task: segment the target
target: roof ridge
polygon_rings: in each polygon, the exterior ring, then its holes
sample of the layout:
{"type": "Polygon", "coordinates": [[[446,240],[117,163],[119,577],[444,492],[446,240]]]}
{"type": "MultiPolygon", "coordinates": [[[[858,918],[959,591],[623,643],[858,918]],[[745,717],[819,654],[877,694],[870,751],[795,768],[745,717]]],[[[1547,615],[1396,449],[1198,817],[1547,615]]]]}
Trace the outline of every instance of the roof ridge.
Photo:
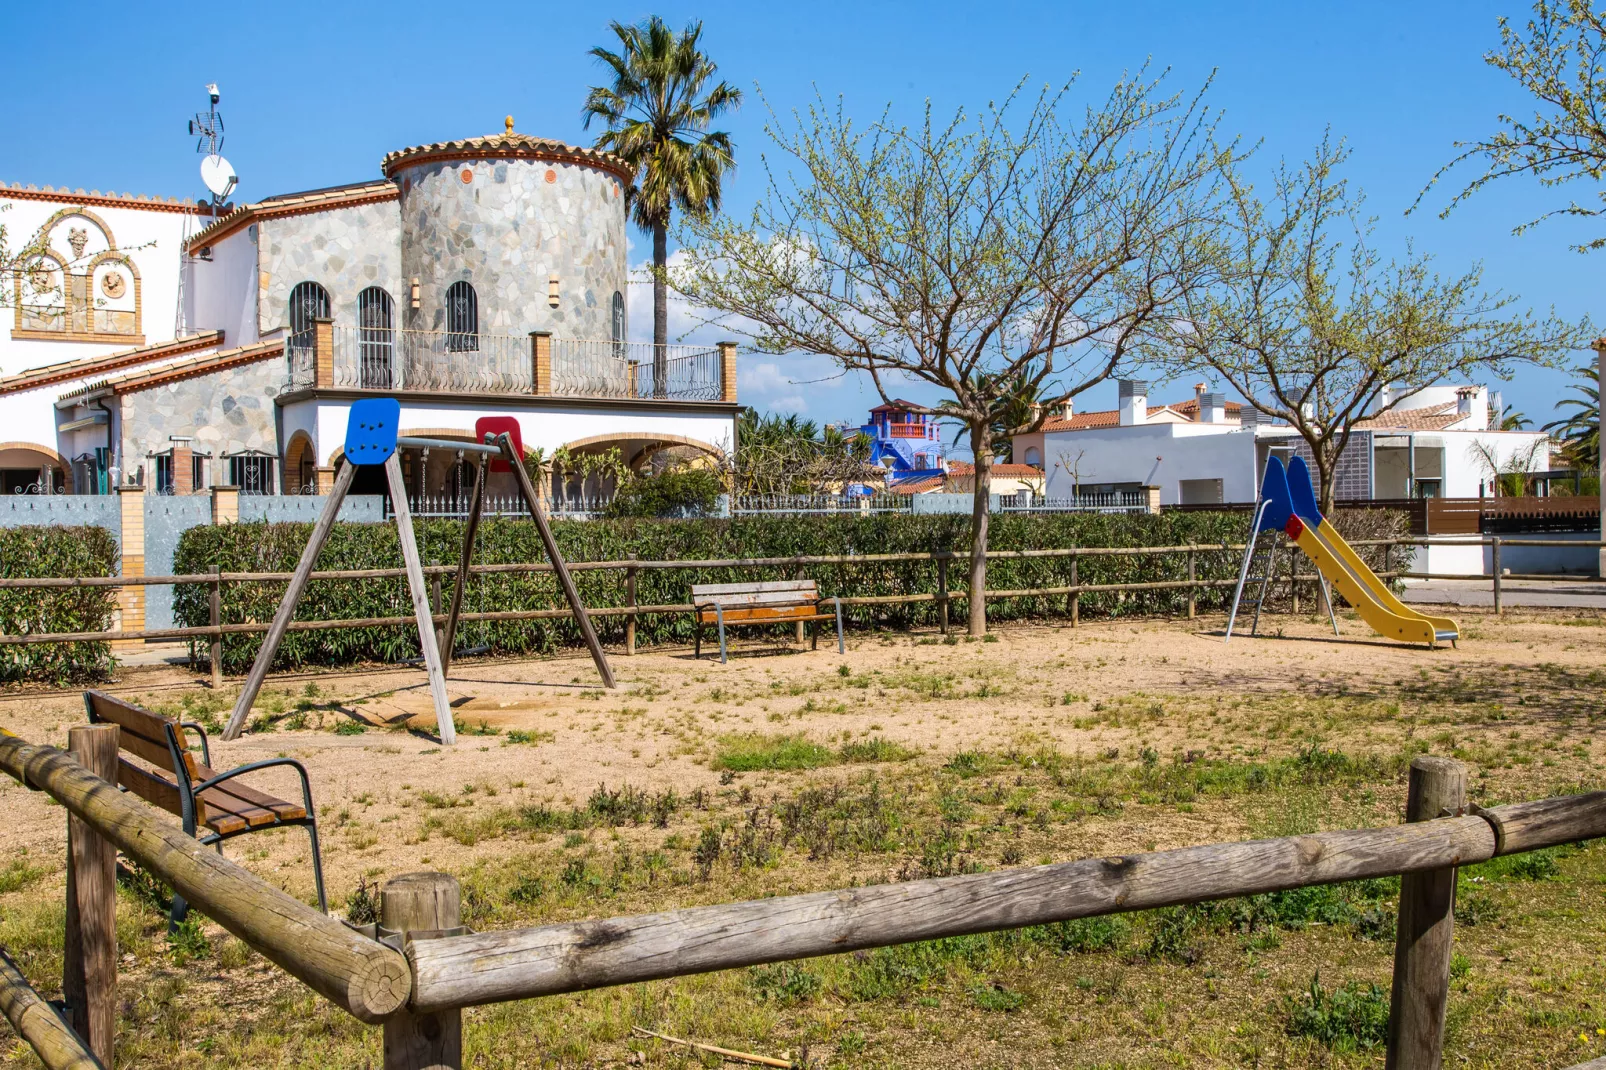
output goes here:
{"type": "Polygon", "coordinates": [[[225,333],[222,329],[210,329],[202,332],[162,342],[121,350],[95,357],[79,358],[25,370],[10,376],[0,377],[0,393],[14,393],[22,390],[39,389],[52,383],[92,373],[100,366],[143,362],[160,359],[171,351],[180,354],[188,350],[224,343],[225,333]]]}
{"type": "Polygon", "coordinates": [[[73,196],[130,202],[134,204],[151,204],[195,206],[196,202],[189,198],[173,198],[156,195],[138,194],[123,192],[92,190],[87,191],[80,187],[73,189],[64,186],[59,188],[49,185],[41,187],[31,184],[0,182],[0,192],[48,194],[59,196],[73,196]]]}

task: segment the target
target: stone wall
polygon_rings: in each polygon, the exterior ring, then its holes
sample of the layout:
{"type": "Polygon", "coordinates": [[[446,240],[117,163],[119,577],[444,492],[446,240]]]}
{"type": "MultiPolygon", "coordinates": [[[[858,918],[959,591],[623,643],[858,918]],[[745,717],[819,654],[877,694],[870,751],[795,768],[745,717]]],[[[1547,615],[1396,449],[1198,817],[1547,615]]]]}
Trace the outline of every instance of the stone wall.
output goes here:
{"type": "Polygon", "coordinates": [[[121,454],[125,473],[132,475],[139,466],[146,466],[146,485],[151,485],[152,471],[149,455],[171,447],[170,436],[191,436],[194,451],[213,455],[207,485],[229,481],[221,457],[255,449],[278,457],[276,396],[285,385],[284,361],[276,354],[268,359],[127,394],[121,397],[121,454]]]}
{"type": "Polygon", "coordinates": [[[398,206],[395,200],[265,220],[261,222],[259,235],[262,282],[259,303],[259,328],[263,333],[289,324],[288,303],[291,290],[302,281],[316,281],[328,291],[335,322],[342,326],[358,326],[358,293],[370,286],[382,286],[392,298],[397,327],[403,326],[408,293],[401,267],[398,206]]]}
{"type": "Polygon", "coordinates": [[[621,185],[615,176],[588,166],[531,159],[493,159],[424,163],[399,170],[395,176],[402,184],[401,264],[403,277],[421,279],[421,308],[405,325],[413,330],[445,330],[445,294],[452,282],[468,281],[477,291],[480,333],[518,336],[540,329],[562,338],[604,340],[612,338],[612,296],[627,290],[626,221],[621,185]],[[559,276],[559,305],[554,310],[547,301],[550,276],[559,276]]]}

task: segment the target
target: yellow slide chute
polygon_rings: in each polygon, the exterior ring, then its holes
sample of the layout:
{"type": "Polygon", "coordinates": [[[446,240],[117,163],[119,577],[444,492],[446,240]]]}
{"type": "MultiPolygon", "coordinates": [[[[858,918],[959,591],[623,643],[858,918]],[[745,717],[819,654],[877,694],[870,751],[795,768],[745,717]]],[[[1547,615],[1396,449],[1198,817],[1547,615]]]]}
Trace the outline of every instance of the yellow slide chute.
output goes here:
{"type": "Polygon", "coordinates": [[[1280,523],[1288,536],[1315,564],[1322,574],[1356,611],[1365,622],[1383,636],[1407,642],[1420,642],[1434,647],[1440,641],[1456,642],[1460,630],[1453,619],[1421,613],[1403,603],[1358,555],[1317,509],[1307,467],[1302,458],[1292,458],[1285,473],[1278,459],[1269,459],[1263,493],[1268,505],[1262,514],[1261,530],[1280,523]]]}

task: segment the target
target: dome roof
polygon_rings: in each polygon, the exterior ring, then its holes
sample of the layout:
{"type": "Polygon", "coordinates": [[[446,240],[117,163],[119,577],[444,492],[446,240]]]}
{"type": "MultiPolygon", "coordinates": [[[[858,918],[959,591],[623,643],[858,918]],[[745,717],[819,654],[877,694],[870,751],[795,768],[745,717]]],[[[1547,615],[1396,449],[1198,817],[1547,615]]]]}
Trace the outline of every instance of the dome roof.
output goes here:
{"type": "Polygon", "coordinates": [[[429,162],[480,159],[532,159],[589,165],[615,174],[627,183],[633,180],[633,168],[618,156],[598,150],[572,146],[557,140],[514,132],[510,116],[502,133],[415,146],[391,152],[383,158],[381,166],[385,176],[392,177],[400,167],[429,162]]]}

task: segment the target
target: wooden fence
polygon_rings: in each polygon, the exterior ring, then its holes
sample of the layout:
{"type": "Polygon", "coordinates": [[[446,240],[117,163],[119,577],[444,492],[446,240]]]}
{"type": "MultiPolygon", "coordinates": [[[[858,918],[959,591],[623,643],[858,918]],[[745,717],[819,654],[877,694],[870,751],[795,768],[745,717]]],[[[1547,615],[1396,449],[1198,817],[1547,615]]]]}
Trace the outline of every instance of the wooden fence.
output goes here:
{"type": "Polygon", "coordinates": [[[82,765],[116,757],[117,727],[100,725],[72,729],[69,753],[0,733],[0,769],[61,803],[70,814],[66,959],[70,1022],[56,1017],[6,959],[0,966],[0,1007],[51,1070],[112,1065],[114,1019],[89,1012],[116,1005],[115,889],[111,881],[80,879],[118,848],[215,921],[315,991],[366,1023],[384,1024],[384,1070],[462,1067],[460,1008],[898,944],[1385,876],[1402,876],[1388,1043],[1388,1066],[1408,1070],[1436,1069],[1441,1062],[1452,947],[1456,867],[1606,834],[1606,791],[1482,809],[1467,803],[1467,768],[1449,759],[1422,757],[1411,763],[1406,825],[1204,846],[684,909],[652,915],[581,921],[487,933],[462,931],[458,883],[446,874],[410,874],[386,882],[379,925],[363,931],[323,915],[199,844],[158,812],[82,765]]]}
{"type": "MultiPolygon", "coordinates": [[[[1072,626],[1078,625],[1083,594],[1174,590],[1187,592],[1186,616],[1197,616],[1197,593],[1234,587],[1235,579],[1203,579],[1196,574],[1200,554],[1243,553],[1243,543],[1199,544],[1120,548],[1092,547],[988,551],[989,561],[1053,558],[1069,559],[1071,583],[1052,587],[985,590],[985,599],[1062,598],[1072,626]],[[1158,556],[1185,557],[1186,579],[1095,584],[1076,583],[1078,558],[1158,556]]],[[[812,565],[850,565],[929,561],[936,571],[936,591],[839,598],[844,607],[935,602],[941,631],[948,631],[951,603],[969,600],[964,587],[949,588],[950,564],[969,560],[962,551],[666,561],[623,560],[570,563],[570,571],[621,571],[628,605],[588,608],[589,617],[626,617],[624,654],[634,654],[636,625],[639,616],[693,612],[691,603],[636,604],[636,576],[647,570],[802,568],[812,565]]],[[[209,624],[161,629],[115,630],[0,635],[0,646],[123,640],[209,639],[213,685],[222,684],[222,636],[267,633],[269,622],[222,623],[222,585],[241,582],[289,582],[291,572],[214,572],[176,575],[0,579],[0,589],[58,589],[189,584],[210,585],[209,624]]],[[[1501,575],[1501,548],[1524,547],[1603,548],[1606,542],[1500,538],[1459,539],[1444,545],[1493,547],[1493,575],[1414,572],[1391,567],[1397,548],[1441,544],[1424,537],[1356,541],[1353,546],[1382,548],[1385,567],[1377,573],[1383,578],[1482,580],[1491,583],[1495,612],[1503,612],[1503,580],[1579,582],[1580,576],[1541,574],[1501,575]]],[[[304,631],[391,626],[414,627],[414,617],[401,616],[292,621],[287,630],[304,631]]],[[[571,617],[568,608],[462,612],[460,622],[559,620],[571,617]]],[[[1316,574],[1298,554],[1289,556],[1284,579],[1295,613],[1299,612],[1301,591],[1313,593],[1316,574]]],[[[406,575],[402,568],[314,571],[311,580],[392,579],[406,575]]],[[[553,571],[547,563],[471,565],[470,574],[542,573],[553,571]]],[[[436,588],[457,566],[441,565],[423,568],[436,588]]],[[[431,601],[438,610],[443,603],[438,590],[431,601]]],[[[434,613],[436,623],[445,623],[445,613],[434,613]]]]}

